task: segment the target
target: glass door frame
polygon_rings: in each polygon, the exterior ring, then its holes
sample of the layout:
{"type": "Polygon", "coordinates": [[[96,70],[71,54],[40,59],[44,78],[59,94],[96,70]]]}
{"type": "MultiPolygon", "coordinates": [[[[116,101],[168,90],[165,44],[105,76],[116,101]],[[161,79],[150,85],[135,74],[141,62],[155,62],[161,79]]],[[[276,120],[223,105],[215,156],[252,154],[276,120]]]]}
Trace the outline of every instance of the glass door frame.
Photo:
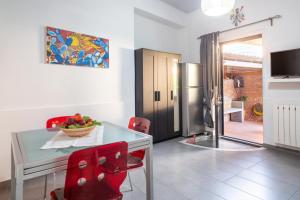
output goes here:
{"type": "Polygon", "coordinates": [[[221,41],[219,45],[220,47],[220,59],[221,71],[222,77],[220,81],[221,93],[221,97],[219,100],[221,104],[220,106],[219,115],[217,119],[216,120],[219,125],[218,132],[221,133],[220,136],[223,139],[238,142],[255,146],[260,147],[264,145],[262,144],[250,141],[232,137],[228,136],[225,135],[224,124],[225,124],[224,119],[224,68],[223,49],[223,45],[230,43],[237,42],[241,42],[259,38],[263,38],[263,34],[255,34],[255,35],[243,37],[241,37],[237,39],[229,40],[222,42],[221,41]]]}

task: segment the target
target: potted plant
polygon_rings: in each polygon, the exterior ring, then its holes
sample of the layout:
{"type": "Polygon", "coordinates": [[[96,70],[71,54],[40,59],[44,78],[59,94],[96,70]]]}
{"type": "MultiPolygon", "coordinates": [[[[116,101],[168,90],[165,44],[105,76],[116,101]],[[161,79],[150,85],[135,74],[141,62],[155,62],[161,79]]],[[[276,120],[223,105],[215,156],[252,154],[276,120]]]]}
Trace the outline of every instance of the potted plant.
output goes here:
{"type": "Polygon", "coordinates": [[[245,104],[248,99],[248,96],[241,96],[240,95],[239,100],[244,102],[245,104]]]}

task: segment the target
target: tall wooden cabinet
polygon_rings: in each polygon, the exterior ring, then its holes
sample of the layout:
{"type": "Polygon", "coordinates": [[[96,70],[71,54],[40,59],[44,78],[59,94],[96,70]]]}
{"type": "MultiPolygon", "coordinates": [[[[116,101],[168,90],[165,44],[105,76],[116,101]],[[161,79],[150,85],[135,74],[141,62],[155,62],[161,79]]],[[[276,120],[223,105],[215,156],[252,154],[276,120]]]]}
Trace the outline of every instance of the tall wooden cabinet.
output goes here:
{"type": "Polygon", "coordinates": [[[151,122],[150,133],[153,137],[154,142],[158,142],[178,136],[178,132],[174,130],[174,80],[173,78],[181,56],[176,54],[161,52],[145,49],[140,49],[135,51],[135,104],[136,116],[148,118],[151,122]]]}

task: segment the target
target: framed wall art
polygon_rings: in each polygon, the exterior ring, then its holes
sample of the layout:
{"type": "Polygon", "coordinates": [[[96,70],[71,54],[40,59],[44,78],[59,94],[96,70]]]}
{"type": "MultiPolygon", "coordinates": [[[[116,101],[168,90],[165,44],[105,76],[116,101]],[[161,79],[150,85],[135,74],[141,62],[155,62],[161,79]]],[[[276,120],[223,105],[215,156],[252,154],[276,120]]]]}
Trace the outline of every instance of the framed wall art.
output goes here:
{"type": "Polygon", "coordinates": [[[61,64],[68,65],[83,66],[95,68],[109,68],[109,40],[103,38],[92,36],[87,35],[65,30],[51,27],[46,27],[46,46],[47,50],[46,55],[46,63],[51,64],[61,64]]]}

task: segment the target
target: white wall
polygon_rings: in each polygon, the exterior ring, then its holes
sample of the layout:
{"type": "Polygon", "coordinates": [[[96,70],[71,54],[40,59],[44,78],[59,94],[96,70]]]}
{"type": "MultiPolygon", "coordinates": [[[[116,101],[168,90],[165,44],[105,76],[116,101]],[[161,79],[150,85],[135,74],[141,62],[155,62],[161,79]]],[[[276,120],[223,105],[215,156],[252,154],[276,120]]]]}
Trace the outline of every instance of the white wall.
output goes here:
{"type": "Polygon", "coordinates": [[[26,1],[18,0],[2,0],[0,5],[1,21],[1,48],[0,86],[1,96],[0,103],[1,137],[0,144],[1,148],[0,155],[0,160],[6,160],[0,166],[0,181],[9,179],[10,141],[10,132],[44,127],[46,119],[59,115],[69,115],[79,112],[92,116],[100,120],[107,120],[125,126],[128,118],[134,114],[134,56],[133,52],[134,42],[134,15],[131,1],[125,0],[121,1],[115,0],[89,0],[89,2],[77,0],[71,2],[58,0],[49,1],[31,0],[26,1]],[[51,26],[102,37],[110,39],[110,69],[97,69],[69,66],[44,64],[44,26],[51,26]],[[118,13],[123,16],[120,17],[114,13],[118,13]]]}
{"type": "MultiPolygon", "coordinates": [[[[230,40],[259,33],[263,33],[264,61],[263,65],[264,75],[264,142],[273,145],[274,143],[272,114],[272,106],[278,104],[293,104],[300,105],[300,85],[296,83],[288,84],[273,84],[269,85],[267,81],[270,76],[270,52],[295,48],[300,48],[300,41],[299,37],[300,33],[300,27],[298,24],[298,20],[300,17],[299,7],[300,9],[300,1],[296,0],[263,0],[237,0],[237,6],[245,5],[244,9],[246,17],[244,24],[250,23],[259,20],[279,14],[283,16],[283,18],[275,21],[275,25],[272,27],[267,23],[253,26],[246,28],[221,34],[221,40],[223,41],[230,40]]],[[[187,54],[190,56],[188,61],[195,62],[199,62],[199,48],[200,42],[195,39],[202,34],[218,31],[221,31],[233,27],[229,19],[229,15],[218,17],[208,17],[203,15],[199,9],[189,15],[187,20],[189,32],[189,46],[187,54]]]]}
{"type": "Polygon", "coordinates": [[[138,0],[90,0],[86,1],[78,0],[54,0],[50,1],[40,0],[0,0],[0,25],[1,29],[0,36],[0,92],[0,119],[1,129],[0,133],[1,141],[0,161],[4,161],[0,166],[0,182],[10,178],[10,133],[16,131],[43,128],[48,118],[59,115],[70,115],[78,112],[89,115],[99,120],[107,120],[126,127],[128,118],[134,114],[134,7],[159,15],[169,21],[178,21],[182,13],[169,6],[158,1],[138,0]],[[45,50],[44,41],[44,26],[51,26],[86,34],[98,36],[110,39],[110,69],[95,69],[80,67],[44,64],[44,57],[45,50]]]}
{"type": "Polygon", "coordinates": [[[186,42],[187,31],[184,27],[180,27],[169,25],[141,15],[135,12],[134,25],[134,30],[135,34],[134,39],[134,45],[135,49],[144,48],[167,52],[178,53],[182,55],[183,60],[187,58],[185,47],[187,43],[186,42]]]}

